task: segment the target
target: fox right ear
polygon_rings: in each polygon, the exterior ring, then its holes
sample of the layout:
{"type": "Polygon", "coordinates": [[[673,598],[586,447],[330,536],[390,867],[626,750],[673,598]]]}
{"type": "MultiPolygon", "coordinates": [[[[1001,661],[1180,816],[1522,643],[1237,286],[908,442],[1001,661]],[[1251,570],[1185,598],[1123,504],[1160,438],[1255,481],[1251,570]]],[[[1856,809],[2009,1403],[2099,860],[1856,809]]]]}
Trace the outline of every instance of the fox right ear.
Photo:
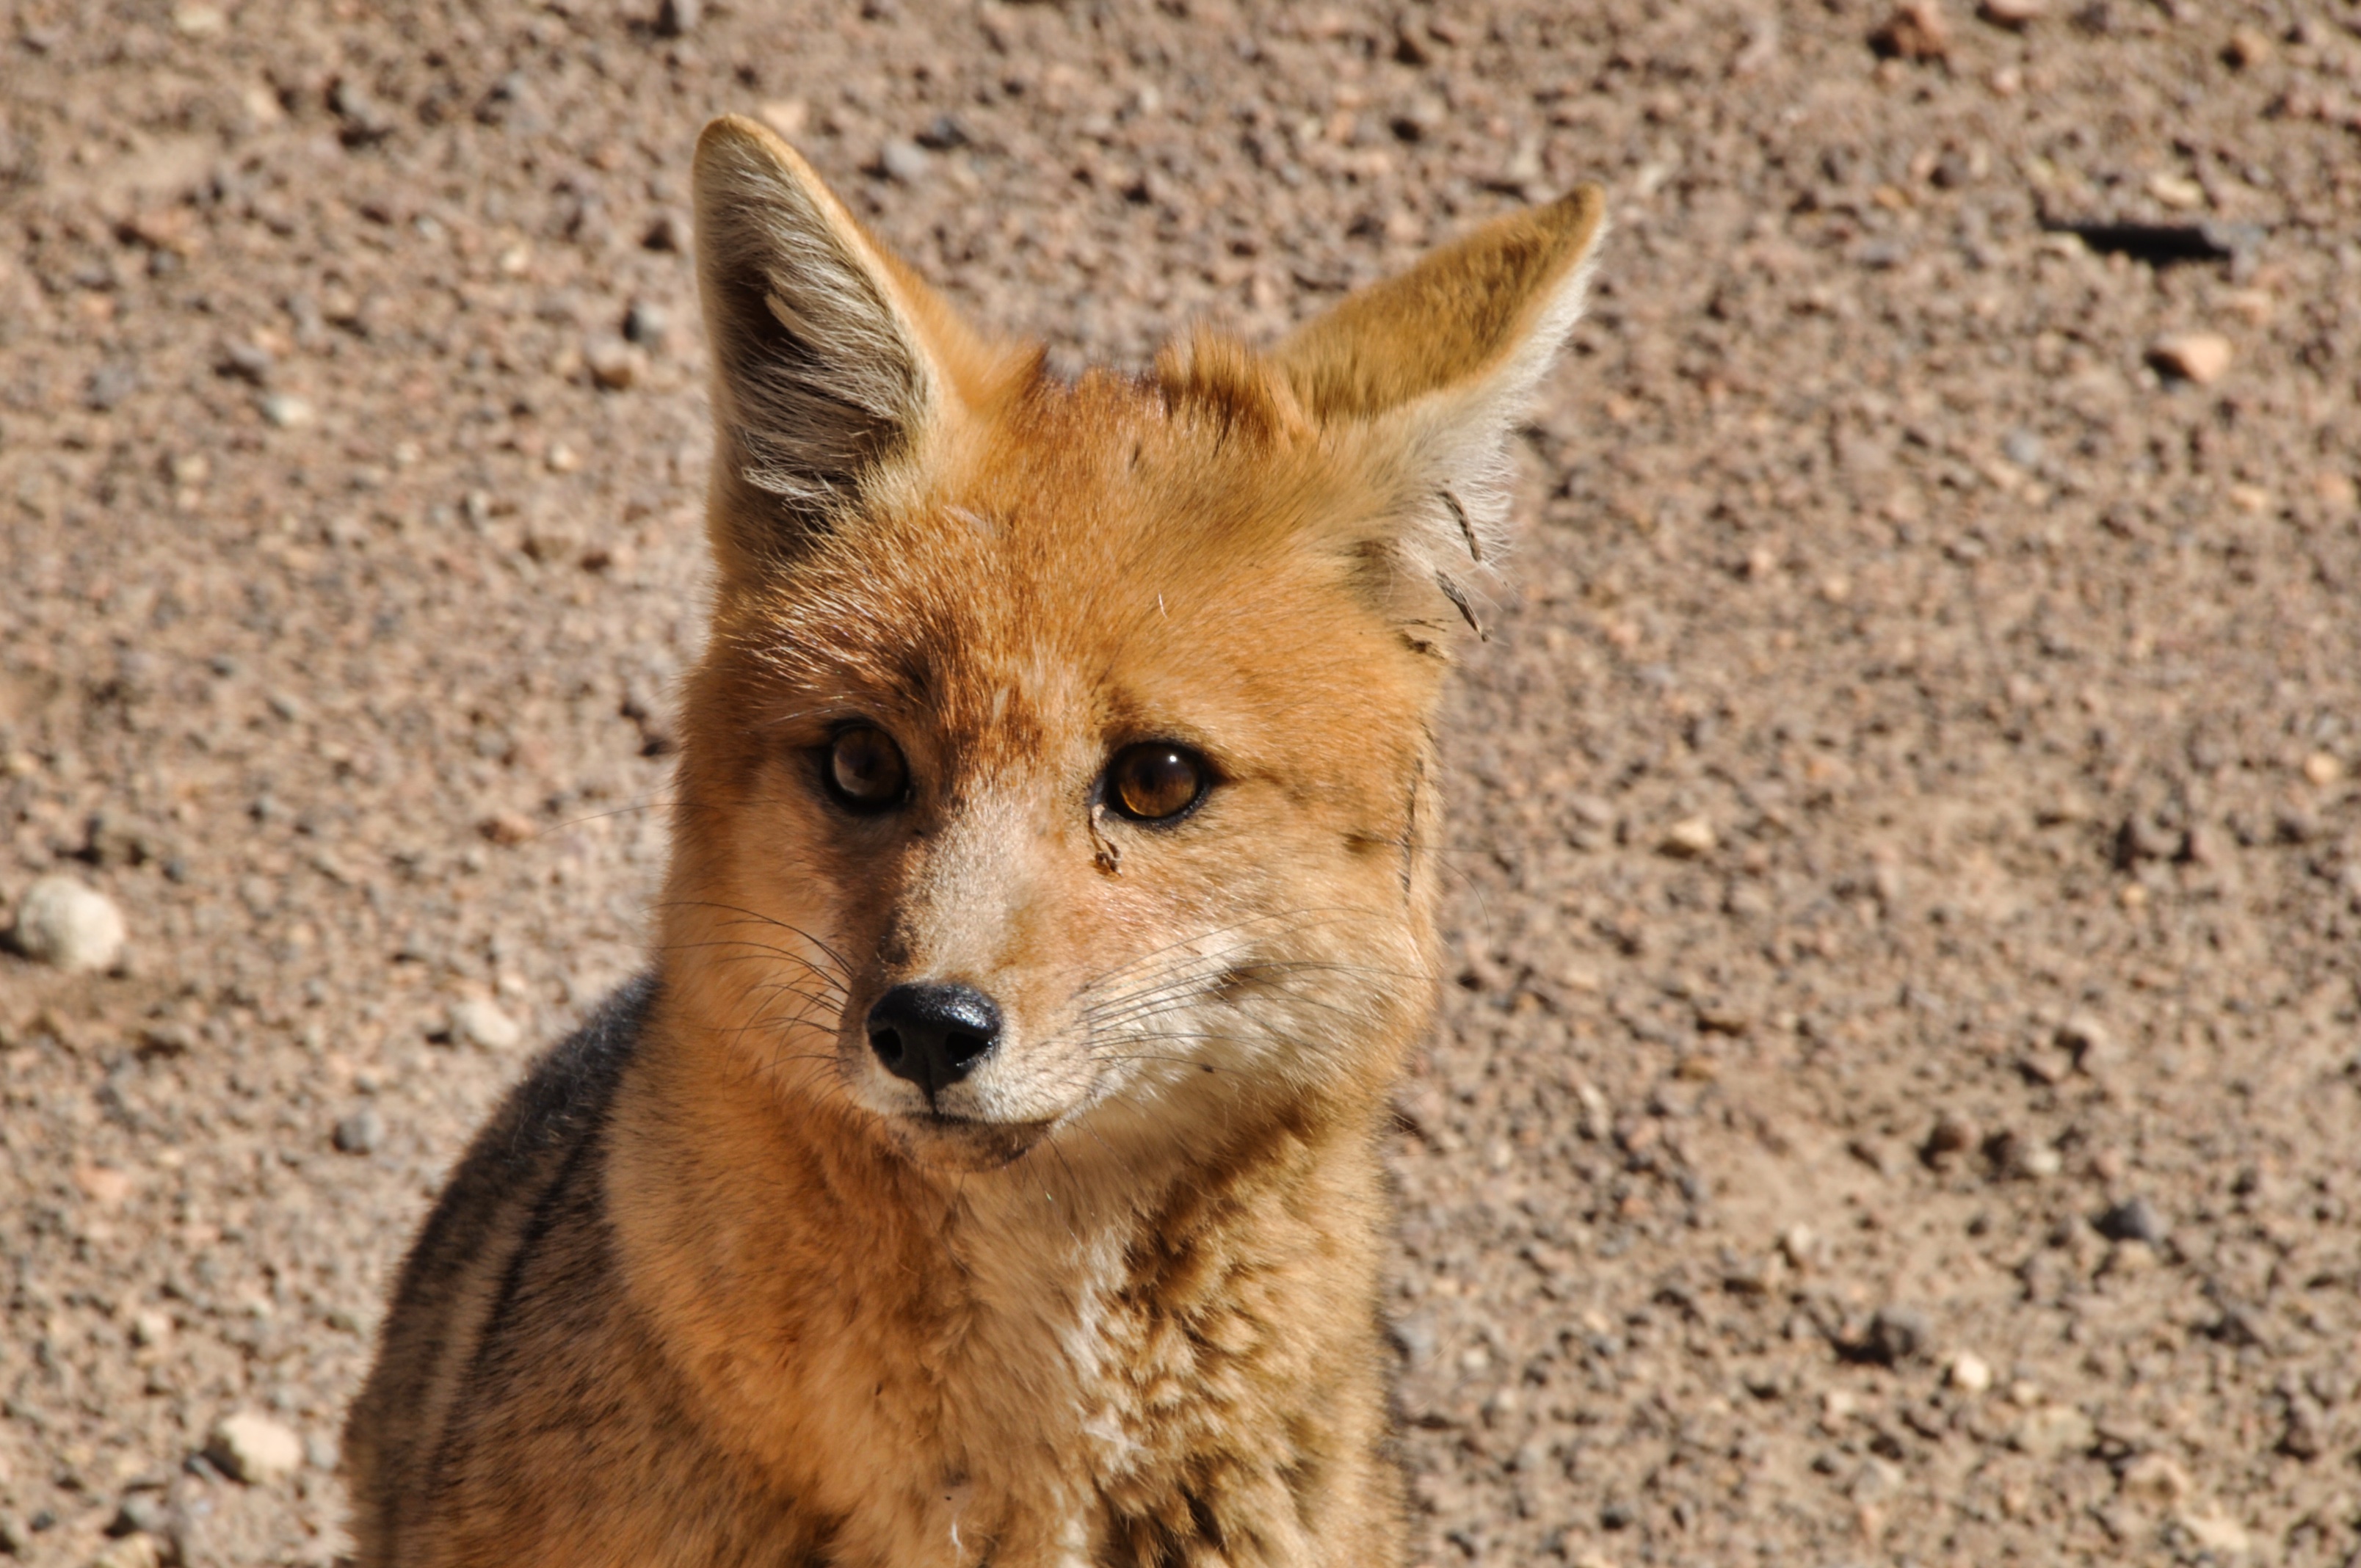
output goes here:
{"type": "Polygon", "coordinates": [[[1506,543],[1506,440],[1580,313],[1587,277],[1606,218],[1603,192],[1585,185],[1556,202],[1499,217],[1432,254],[1403,274],[1360,290],[1281,342],[1271,356],[1311,420],[1328,431],[1360,439],[1371,474],[1393,492],[1393,509],[1378,536],[1360,542],[1386,563],[1381,579],[1393,611],[1406,622],[1450,619],[1432,599],[1438,593],[1473,626],[1465,574],[1483,568],[1506,543]]]}
{"type": "Polygon", "coordinates": [[[881,469],[915,457],[961,402],[961,387],[986,359],[985,350],[944,302],[862,228],[803,159],[767,128],[743,117],[725,116],[709,123],[700,139],[694,169],[697,269],[715,368],[715,545],[726,573],[790,554],[800,537],[835,526],[881,469]]]}

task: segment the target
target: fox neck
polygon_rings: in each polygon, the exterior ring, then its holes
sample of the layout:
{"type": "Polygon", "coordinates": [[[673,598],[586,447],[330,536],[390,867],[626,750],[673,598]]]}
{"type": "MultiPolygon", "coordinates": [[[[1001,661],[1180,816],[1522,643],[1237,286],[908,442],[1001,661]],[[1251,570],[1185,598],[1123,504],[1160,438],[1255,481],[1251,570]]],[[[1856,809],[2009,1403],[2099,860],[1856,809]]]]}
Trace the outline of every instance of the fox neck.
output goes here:
{"type": "MultiPolygon", "coordinates": [[[[1181,1460],[1165,1452],[1192,1423],[1170,1407],[1176,1390],[1215,1386],[1203,1362],[1246,1367],[1257,1356],[1363,1358],[1375,1332],[1376,1240],[1382,1201],[1371,1107],[1335,1116],[1279,1115],[1187,1159],[1066,1158],[1040,1147],[1001,1170],[949,1175],[922,1169],[884,1144],[851,1110],[792,1104],[748,1091],[744,1069],[659,1017],[614,1124],[609,1193],[625,1267],[668,1355],[735,1450],[758,1459],[781,1485],[853,1518],[914,1517],[963,1497],[974,1531],[1016,1529],[1005,1520],[1082,1517],[1099,1496],[1181,1460]],[[1292,1317],[1327,1326],[1281,1349],[1266,1325],[1292,1317]],[[1283,1310],[1274,1295],[1301,1288],[1330,1305],[1298,1314],[1283,1310]]],[[[934,1546],[914,1540],[906,1548],[880,1538],[881,1561],[933,1562],[934,1546]]],[[[1067,1552],[1046,1541],[1026,1561],[1062,1561],[1067,1552]]]]}

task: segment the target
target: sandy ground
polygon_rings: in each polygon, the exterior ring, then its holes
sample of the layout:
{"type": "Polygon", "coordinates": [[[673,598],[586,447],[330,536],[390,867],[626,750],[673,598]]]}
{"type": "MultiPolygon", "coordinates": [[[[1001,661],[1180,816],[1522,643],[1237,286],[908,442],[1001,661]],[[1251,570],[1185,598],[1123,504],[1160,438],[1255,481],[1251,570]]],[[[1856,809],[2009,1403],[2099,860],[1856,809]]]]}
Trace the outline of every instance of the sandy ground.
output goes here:
{"type": "Polygon", "coordinates": [[[682,201],[688,148],[708,114],[761,108],[931,278],[983,319],[1047,337],[1060,362],[1131,361],[1195,314],[1269,334],[1483,215],[1596,178],[1616,213],[1595,307],[1521,444],[1522,545],[1454,700],[1454,980],[1433,1045],[1400,1099],[1400,1395],[1426,1563],[2354,1563],[2361,1544],[2361,14],[2346,4],[2010,0],[1891,20],[1878,4],[942,5],[705,4],[669,33],[633,4],[14,3],[0,50],[0,909],[60,872],[104,892],[130,933],[115,973],[0,959],[0,1549],[34,1563],[325,1563],[343,1547],[333,1440],[401,1247],[469,1130],[527,1058],[635,967],[664,849],[670,691],[698,638],[706,414],[682,201]],[[300,1440],[251,1484],[210,1434],[241,1411],[300,1440]]]}

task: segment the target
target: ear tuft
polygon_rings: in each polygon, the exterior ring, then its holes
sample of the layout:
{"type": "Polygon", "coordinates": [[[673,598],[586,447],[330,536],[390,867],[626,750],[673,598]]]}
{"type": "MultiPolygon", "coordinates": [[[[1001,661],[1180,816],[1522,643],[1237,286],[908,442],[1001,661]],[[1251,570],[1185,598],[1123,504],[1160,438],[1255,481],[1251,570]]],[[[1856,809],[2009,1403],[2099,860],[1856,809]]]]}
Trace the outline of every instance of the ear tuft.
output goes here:
{"type": "Polygon", "coordinates": [[[908,452],[941,416],[947,391],[928,329],[955,331],[946,309],[866,234],[806,162],[773,133],[751,120],[730,115],[708,124],[698,144],[694,174],[698,276],[715,367],[718,483],[756,491],[796,527],[826,527],[878,466],[908,452]]]}
{"type": "Polygon", "coordinates": [[[1169,343],[1157,356],[1155,383],[1170,408],[1206,418],[1224,433],[1241,435],[1265,445],[1307,433],[1311,426],[1290,382],[1272,362],[1235,339],[1201,326],[1187,337],[1169,343]]]}

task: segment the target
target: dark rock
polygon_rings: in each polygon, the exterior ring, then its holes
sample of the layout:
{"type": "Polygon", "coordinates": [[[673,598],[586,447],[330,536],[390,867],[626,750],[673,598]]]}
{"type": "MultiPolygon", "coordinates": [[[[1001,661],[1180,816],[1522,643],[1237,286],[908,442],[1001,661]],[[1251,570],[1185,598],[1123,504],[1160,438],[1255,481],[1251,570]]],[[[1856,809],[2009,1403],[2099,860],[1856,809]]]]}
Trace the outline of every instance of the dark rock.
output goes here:
{"type": "Polygon", "coordinates": [[[2144,1197],[2134,1197],[2109,1209],[2097,1219],[2094,1226],[2102,1235],[2112,1241],[2137,1241],[2160,1247],[2168,1236],[2169,1228],[2164,1219],[2144,1197]]]}
{"type": "Polygon", "coordinates": [[[1872,1321],[1861,1346],[1865,1358],[1887,1365],[1895,1365],[1925,1356],[1931,1347],[1931,1328],[1924,1314],[1912,1309],[1891,1306],[1880,1309],[1872,1321]]]}

